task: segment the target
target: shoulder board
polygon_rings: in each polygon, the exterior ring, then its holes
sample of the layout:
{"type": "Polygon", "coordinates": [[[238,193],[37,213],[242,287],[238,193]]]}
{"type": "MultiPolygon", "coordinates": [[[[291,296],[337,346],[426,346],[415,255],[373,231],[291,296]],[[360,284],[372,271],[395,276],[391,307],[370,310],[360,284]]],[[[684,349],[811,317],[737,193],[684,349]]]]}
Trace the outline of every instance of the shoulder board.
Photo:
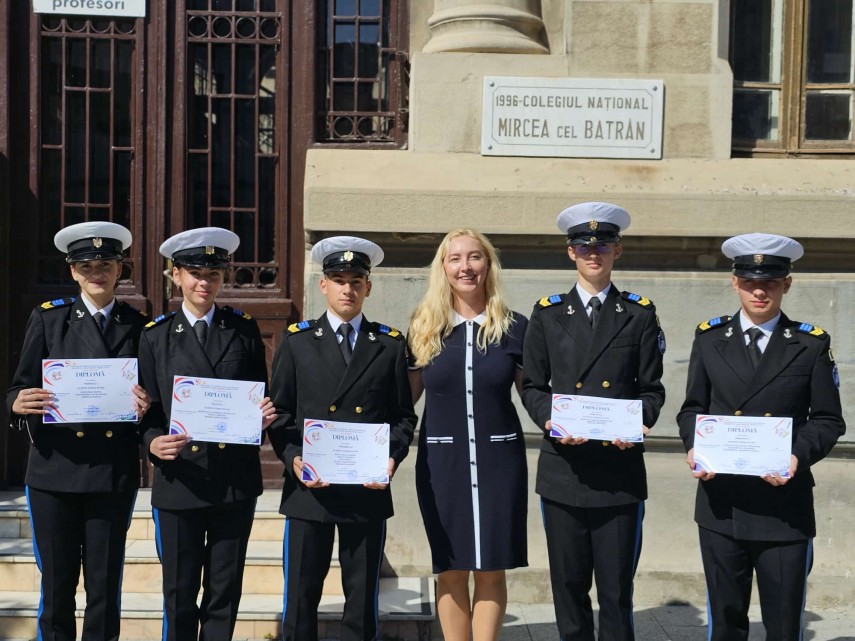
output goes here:
{"type": "Polygon", "coordinates": [[[145,326],[146,329],[154,327],[160,324],[174,316],[175,312],[170,313],[161,315],[156,318],[145,326]]]}
{"type": "Polygon", "coordinates": [[[559,294],[555,294],[550,296],[541,298],[536,305],[542,308],[546,308],[563,302],[563,296],[559,294]]]}
{"type": "Polygon", "coordinates": [[[799,332],[808,334],[813,336],[820,337],[827,334],[827,332],[821,328],[807,323],[802,323],[795,329],[799,332]]]}
{"type": "Polygon", "coordinates": [[[385,334],[391,337],[399,340],[403,339],[403,334],[398,330],[389,326],[381,324],[377,324],[377,329],[380,333],[385,334]]]}
{"type": "Polygon", "coordinates": [[[635,303],[645,308],[653,306],[652,300],[637,294],[631,292],[623,291],[621,293],[621,297],[625,300],[635,303]]]}
{"type": "Polygon", "coordinates": [[[55,299],[56,300],[47,301],[41,304],[39,308],[43,310],[48,310],[68,306],[72,304],[77,300],[74,296],[69,298],[55,299]]]}
{"type": "Polygon", "coordinates": [[[287,331],[289,335],[296,334],[311,328],[314,321],[312,320],[305,320],[298,323],[294,323],[288,326],[287,331]]]}
{"type": "Polygon", "coordinates": [[[224,311],[229,312],[242,318],[246,320],[250,320],[253,318],[248,314],[239,309],[228,306],[224,306],[223,309],[224,311]]]}
{"type": "Polygon", "coordinates": [[[697,332],[704,332],[713,328],[722,326],[730,321],[733,317],[727,315],[714,318],[699,324],[697,328],[697,332]]]}

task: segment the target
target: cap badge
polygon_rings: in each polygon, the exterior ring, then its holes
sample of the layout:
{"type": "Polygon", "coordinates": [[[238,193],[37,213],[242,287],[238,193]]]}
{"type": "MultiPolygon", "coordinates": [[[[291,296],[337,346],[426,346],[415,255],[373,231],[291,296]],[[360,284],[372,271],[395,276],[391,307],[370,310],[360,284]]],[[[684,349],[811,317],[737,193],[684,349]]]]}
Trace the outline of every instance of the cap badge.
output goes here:
{"type": "Polygon", "coordinates": [[[761,254],[755,254],[753,258],[754,259],[754,263],[758,265],[763,264],[764,258],[765,257],[761,254]]]}
{"type": "Polygon", "coordinates": [[[215,248],[212,246],[206,246],[205,249],[205,254],[207,255],[211,255],[215,254],[215,248]]]}
{"type": "Polygon", "coordinates": [[[599,223],[595,220],[591,220],[588,225],[590,230],[594,231],[598,229],[599,223]]]}
{"type": "Polygon", "coordinates": [[[348,262],[352,261],[354,257],[354,255],[352,251],[345,251],[343,255],[343,259],[348,262]]]}
{"type": "Polygon", "coordinates": [[[95,248],[101,248],[103,243],[103,242],[102,238],[97,237],[92,239],[92,243],[95,248]]]}

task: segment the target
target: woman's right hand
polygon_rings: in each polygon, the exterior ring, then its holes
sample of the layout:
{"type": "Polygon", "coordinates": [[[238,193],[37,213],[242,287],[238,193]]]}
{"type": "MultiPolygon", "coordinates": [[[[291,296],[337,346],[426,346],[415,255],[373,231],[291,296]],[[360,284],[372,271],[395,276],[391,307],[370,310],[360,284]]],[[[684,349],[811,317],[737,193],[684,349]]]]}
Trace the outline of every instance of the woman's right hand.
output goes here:
{"type": "Polygon", "coordinates": [[[12,412],[20,415],[33,414],[46,415],[46,406],[50,405],[54,398],[52,393],[46,389],[38,388],[25,388],[20,390],[12,406],[12,412]]]}
{"type": "Polygon", "coordinates": [[[188,435],[184,434],[172,434],[155,437],[150,444],[150,453],[160,459],[166,461],[171,461],[176,459],[181,451],[190,439],[188,435]]]}

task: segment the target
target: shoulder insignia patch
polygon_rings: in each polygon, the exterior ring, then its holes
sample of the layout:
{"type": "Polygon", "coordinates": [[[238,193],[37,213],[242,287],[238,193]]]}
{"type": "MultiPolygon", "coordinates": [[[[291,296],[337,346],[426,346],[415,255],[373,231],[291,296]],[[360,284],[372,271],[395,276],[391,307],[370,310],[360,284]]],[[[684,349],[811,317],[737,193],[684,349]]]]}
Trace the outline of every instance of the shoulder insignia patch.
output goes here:
{"type": "Polygon", "coordinates": [[[403,340],[403,334],[398,330],[389,326],[381,324],[377,324],[377,329],[380,333],[385,334],[391,337],[399,340],[403,340]]]}
{"type": "Polygon", "coordinates": [[[146,329],[154,327],[160,324],[174,316],[175,312],[170,313],[161,315],[156,318],[145,326],[146,329]]]}
{"type": "Polygon", "coordinates": [[[250,320],[253,318],[248,314],[239,309],[228,306],[224,306],[222,310],[229,312],[242,318],[246,320],[250,320]]]}
{"type": "Polygon", "coordinates": [[[827,334],[826,331],[819,327],[812,325],[808,323],[802,323],[796,328],[798,332],[805,333],[813,336],[820,337],[827,334]]]}
{"type": "Polygon", "coordinates": [[[305,320],[298,323],[294,323],[288,326],[287,330],[289,335],[295,334],[299,333],[308,329],[312,326],[313,320],[305,320]]]}
{"type": "Polygon", "coordinates": [[[563,296],[559,294],[555,294],[550,296],[541,298],[538,302],[537,305],[542,308],[546,308],[557,304],[563,302],[563,296]]]}
{"type": "Polygon", "coordinates": [[[72,304],[76,301],[76,297],[69,297],[71,298],[54,299],[56,300],[47,301],[43,303],[38,307],[43,310],[48,310],[67,306],[72,304]]]}
{"type": "Polygon", "coordinates": [[[699,332],[704,332],[713,328],[722,326],[733,318],[729,315],[725,315],[711,319],[702,323],[698,325],[697,330],[699,332]]]}
{"type": "Polygon", "coordinates": [[[625,300],[635,303],[643,307],[651,307],[653,304],[651,300],[647,298],[637,294],[631,292],[623,291],[620,296],[625,300]]]}

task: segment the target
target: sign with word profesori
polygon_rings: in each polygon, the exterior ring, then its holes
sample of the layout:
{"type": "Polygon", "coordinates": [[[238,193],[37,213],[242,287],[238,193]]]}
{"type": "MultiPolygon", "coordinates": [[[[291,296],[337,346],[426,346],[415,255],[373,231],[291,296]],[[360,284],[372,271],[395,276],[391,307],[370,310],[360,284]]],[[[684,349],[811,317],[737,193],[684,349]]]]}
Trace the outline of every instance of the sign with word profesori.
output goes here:
{"type": "Polygon", "coordinates": [[[511,77],[484,77],[481,151],[482,155],[646,159],[662,159],[663,84],[660,80],[511,77]]]}
{"type": "Polygon", "coordinates": [[[136,17],[146,17],[146,0],[33,0],[33,9],[35,13],[98,16],[136,17]]]}

